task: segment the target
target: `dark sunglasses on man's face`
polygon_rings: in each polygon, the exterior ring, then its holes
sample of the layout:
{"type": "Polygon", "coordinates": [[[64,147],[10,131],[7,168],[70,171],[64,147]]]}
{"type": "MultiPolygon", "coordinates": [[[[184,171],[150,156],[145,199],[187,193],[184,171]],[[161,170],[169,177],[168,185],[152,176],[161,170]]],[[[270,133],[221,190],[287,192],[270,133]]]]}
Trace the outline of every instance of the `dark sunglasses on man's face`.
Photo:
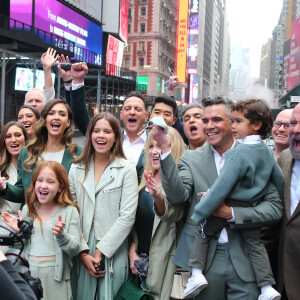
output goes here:
{"type": "Polygon", "coordinates": [[[274,123],[274,127],[279,128],[283,125],[285,129],[289,128],[290,124],[291,123],[283,123],[279,121],[275,121],[274,123]]]}

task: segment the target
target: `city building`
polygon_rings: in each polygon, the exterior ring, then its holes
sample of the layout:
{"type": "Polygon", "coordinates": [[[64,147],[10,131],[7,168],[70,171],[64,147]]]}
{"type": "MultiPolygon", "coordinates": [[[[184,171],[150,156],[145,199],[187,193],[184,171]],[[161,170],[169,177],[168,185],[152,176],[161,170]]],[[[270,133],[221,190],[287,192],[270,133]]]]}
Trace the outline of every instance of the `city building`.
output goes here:
{"type": "Polygon", "coordinates": [[[156,96],[165,92],[164,83],[170,76],[174,74],[176,49],[177,11],[177,1],[155,0],[130,0],[128,14],[128,43],[124,52],[123,67],[128,68],[137,73],[137,89],[150,96],[156,96]]]}

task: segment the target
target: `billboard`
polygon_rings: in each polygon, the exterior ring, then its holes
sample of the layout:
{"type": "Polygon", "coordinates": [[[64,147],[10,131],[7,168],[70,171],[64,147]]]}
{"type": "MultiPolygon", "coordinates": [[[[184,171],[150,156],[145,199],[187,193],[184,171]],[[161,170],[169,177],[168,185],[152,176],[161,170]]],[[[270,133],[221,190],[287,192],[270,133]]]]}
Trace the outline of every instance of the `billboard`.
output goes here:
{"type": "Polygon", "coordinates": [[[10,18],[21,22],[31,26],[32,24],[32,1],[34,0],[10,0],[10,18]]]}
{"type": "Polygon", "coordinates": [[[288,82],[288,89],[291,90],[295,85],[299,83],[300,61],[300,18],[299,18],[292,22],[291,36],[290,49],[289,71],[288,82]]]}
{"type": "Polygon", "coordinates": [[[127,43],[128,39],[128,14],[129,4],[129,0],[120,0],[120,25],[119,34],[121,39],[126,43],[127,43]]]}
{"type": "MultiPolygon", "coordinates": [[[[103,36],[102,27],[73,10],[60,2],[51,0],[35,0],[35,14],[34,27],[41,29],[47,32],[52,33],[60,37],[71,41],[75,43],[75,47],[74,51],[76,59],[85,61],[92,64],[101,65],[102,61],[102,40],[103,36]],[[84,53],[84,50],[93,52],[91,55],[84,53]]],[[[20,0],[11,0],[10,9],[10,17],[23,22],[24,19],[20,11],[32,11],[32,0],[18,1],[20,0]]],[[[58,43],[56,46],[62,48],[65,46],[58,43]]]]}
{"type": "Polygon", "coordinates": [[[177,49],[176,62],[176,75],[178,76],[179,82],[184,83],[185,83],[186,79],[187,52],[187,44],[188,22],[188,12],[189,0],[178,0],[178,19],[177,36],[176,51],[177,49]]]}
{"type": "Polygon", "coordinates": [[[119,38],[123,40],[124,43],[127,43],[128,37],[128,16],[129,0],[111,0],[107,1],[103,1],[103,16],[102,20],[103,24],[103,31],[112,33],[116,36],[117,34],[119,38]]]}
{"type": "MultiPolygon", "coordinates": [[[[18,91],[28,91],[33,88],[33,83],[34,73],[33,69],[24,68],[20,67],[17,67],[16,70],[15,82],[14,89],[18,91]]],[[[41,89],[39,90],[43,90],[45,84],[44,83],[44,71],[42,70],[36,70],[35,77],[36,81],[35,83],[35,87],[41,89]]],[[[53,83],[55,83],[55,74],[51,72],[51,75],[53,83]]]]}
{"type": "Polygon", "coordinates": [[[108,37],[107,51],[106,56],[106,68],[107,74],[114,75],[118,75],[120,69],[119,68],[115,68],[115,66],[120,67],[122,66],[123,55],[124,49],[124,43],[110,35],[108,37]]]}

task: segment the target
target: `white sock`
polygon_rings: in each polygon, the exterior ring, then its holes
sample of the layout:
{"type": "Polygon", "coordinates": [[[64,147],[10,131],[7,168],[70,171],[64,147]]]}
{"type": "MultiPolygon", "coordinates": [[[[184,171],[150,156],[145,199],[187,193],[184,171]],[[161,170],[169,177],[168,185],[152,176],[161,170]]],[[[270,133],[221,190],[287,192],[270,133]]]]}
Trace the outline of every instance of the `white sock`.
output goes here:
{"type": "Polygon", "coordinates": [[[193,277],[199,274],[202,274],[202,270],[197,268],[194,268],[193,266],[192,271],[192,277],[193,277]]]}
{"type": "Polygon", "coordinates": [[[261,292],[262,294],[266,292],[268,291],[266,290],[272,289],[273,291],[273,287],[270,285],[265,286],[261,287],[261,292]]]}

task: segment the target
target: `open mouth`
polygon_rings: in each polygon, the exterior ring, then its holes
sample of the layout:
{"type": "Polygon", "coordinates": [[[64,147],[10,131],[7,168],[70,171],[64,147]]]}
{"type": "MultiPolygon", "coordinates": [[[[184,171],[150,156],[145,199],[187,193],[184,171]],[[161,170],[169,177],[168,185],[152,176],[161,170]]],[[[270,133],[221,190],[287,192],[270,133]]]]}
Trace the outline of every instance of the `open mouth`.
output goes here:
{"type": "Polygon", "coordinates": [[[300,136],[296,136],[298,137],[293,137],[293,141],[294,147],[296,150],[300,150],[300,136]]]}
{"type": "Polygon", "coordinates": [[[44,191],[40,191],[40,195],[43,196],[47,196],[49,193],[50,192],[44,191]]]}
{"type": "Polygon", "coordinates": [[[128,120],[129,124],[133,125],[137,123],[137,120],[132,118],[131,118],[129,119],[128,120]]]}
{"type": "Polygon", "coordinates": [[[286,135],[282,135],[278,134],[277,136],[276,134],[276,137],[285,138],[289,137],[286,135]]]}
{"type": "Polygon", "coordinates": [[[213,132],[215,133],[207,133],[207,135],[209,138],[214,136],[219,134],[217,133],[213,132]]]}
{"type": "Polygon", "coordinates": [[[9,146],[13,149],[18,149],[19,148],[19,144],[12,144],[9,146]]]}
{"type": "Polygon", "coordinates": [[[197,132],[198,130],[196,126],[191,126],[190,128],[190,132],[193,134],[197,132]]]}
{"type": "Polygon", "coordinates": [[[22,125],[26,128],[24,129],[29,129],[27,128],[31,127],[31,124],[24,124],[22,125]]]}
{"type": "Polygon", "coordinates": [[[102,141],[96,141],[96,144],[100,146],[105,146],[106,144],[106,142],[102,141]]]}
{"type": "Polygon", "coordinates": [[[57,122],[53,122],[51,125],[53,129],[58,130],[61,126],[61,124],[57,122]]]}

